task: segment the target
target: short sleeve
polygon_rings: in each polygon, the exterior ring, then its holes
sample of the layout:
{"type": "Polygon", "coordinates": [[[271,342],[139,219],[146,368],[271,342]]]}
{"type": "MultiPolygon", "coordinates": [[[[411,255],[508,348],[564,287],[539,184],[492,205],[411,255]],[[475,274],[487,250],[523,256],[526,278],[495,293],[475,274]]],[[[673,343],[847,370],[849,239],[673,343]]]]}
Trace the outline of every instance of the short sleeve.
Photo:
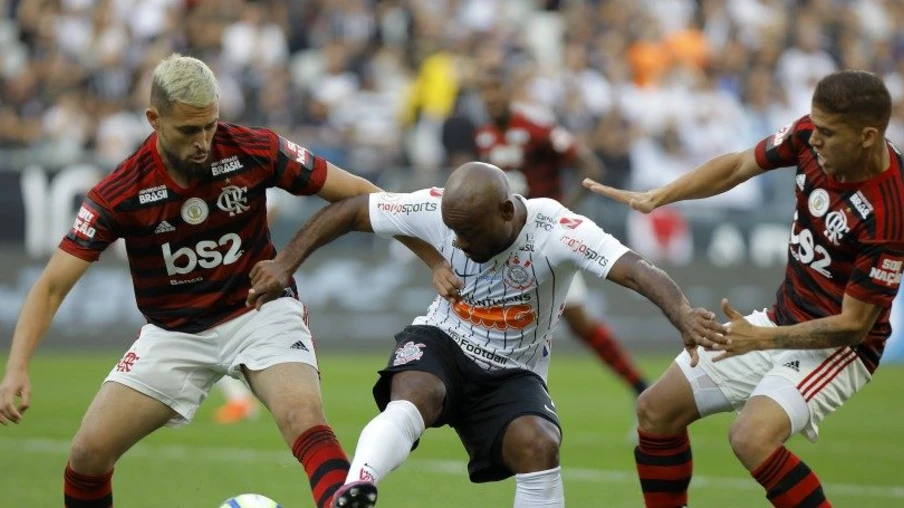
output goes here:
{"type": "Polygon", "coordinates": [[[62,240],[59,247],[70,254],[86,261],[96,261],[107,247],[120,237],[116,227],[115,215],[112,210],[104,206],[94,190],[91,190],[88,195],[83,201],[75,218],[71,229],[62,240]]]}
{"type": "Polygon", "coordinates": [[[592,273],[601,278],[605,278],[616,261],[630,250],[616,238],[605,231],[588,218],[562,209],[566,211],[558,216],[556,222],[556,233],[552,238],[555,244],[551,249],[552,259],[559,263],[572,263],[580,269],[592,273]]]}
{"type": "Polygon", "coordinates": [[[844,292],[859,300],[884,307],[889,307],[897,294],[900,285],[904,263],[904,245],[892,245],[885,244],[866,244],[857,256],[854,263],[854,268],[844,292]]]}
{"type": "Polygon", "coordinates": [[[326,179],[328,169],[326,160],[313,154],[310,150],[268,130],[271,136],[271,141],[274,147],[273,166],[275,186],[281,188],[294,195],[312,195],[320,191],[326,179]]]}
{"type": "Polygon", "coordinates": [[[439,250],[448,230],[442,220],[441,209],[442,189],[432,188],[409,193],[390,193],[384,192],[370,194],[369,207],[369,214],[372,228],[376,234],[385,237],[400,235],[421,238],[439,250]]]}
{"type": "Polygon", "coordinates": [[[813,127],[807,115],[780,129],[778,132],[760,141],[756,146],[754,151],[757,163],[762,169],[767,170],[783,167],[797,166],[799,161],[799,154],[806,146],[813,127]]]}

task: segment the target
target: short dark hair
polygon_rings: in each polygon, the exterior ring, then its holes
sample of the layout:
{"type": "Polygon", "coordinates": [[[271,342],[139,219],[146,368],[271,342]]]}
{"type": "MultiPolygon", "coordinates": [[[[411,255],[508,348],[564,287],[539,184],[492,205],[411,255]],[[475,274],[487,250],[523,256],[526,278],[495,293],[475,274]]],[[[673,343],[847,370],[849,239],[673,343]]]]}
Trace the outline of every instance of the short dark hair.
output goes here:
{"type": "Polygon", "coordinates": [[[812,102],[813,106],[827,113],[845,116],[858,123],[860,127],[872,126],[884,133],[890,120],[892,105],[890,94],[882,79],[874,73],[857,70],[844,70],[827,75],[819,81],[814,92],[812,102]]]}

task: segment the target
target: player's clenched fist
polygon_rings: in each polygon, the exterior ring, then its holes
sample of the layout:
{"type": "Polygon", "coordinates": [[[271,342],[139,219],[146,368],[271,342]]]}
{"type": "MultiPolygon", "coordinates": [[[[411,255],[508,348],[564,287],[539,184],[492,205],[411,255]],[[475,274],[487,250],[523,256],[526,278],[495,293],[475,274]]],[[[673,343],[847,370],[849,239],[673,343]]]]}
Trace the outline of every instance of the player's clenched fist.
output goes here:
{"type": "Polygon", "coordinates": [[[23,414],[30,404],[30,396],[31,390],[28,376],[26,371],[11,370],[7,372],[0,384],[0,424],[6,425],[8,422],[17,423],[21,420],[23,414]],[[20,400],[17,408],[16,403],[17,396],[20,400]]]}
{"type": "Polygon", "coordinates": [[[245,304],[249,307],[253,307],[259,310],[263,304],[281,296],[288,285],[291,275],[290,271],[287,267],[275,260],[269,260],[256,263],[252,269],[249,275],[252,287],[249,291],[245,304]]]}
{"type": "Polygon", "coordinates": [[[432,268],[432,283],[439,296],[451,302],[455,302],[459,299],[462,282],[455,274],[447,261],[443,260],[435,264],[432,268]]]}

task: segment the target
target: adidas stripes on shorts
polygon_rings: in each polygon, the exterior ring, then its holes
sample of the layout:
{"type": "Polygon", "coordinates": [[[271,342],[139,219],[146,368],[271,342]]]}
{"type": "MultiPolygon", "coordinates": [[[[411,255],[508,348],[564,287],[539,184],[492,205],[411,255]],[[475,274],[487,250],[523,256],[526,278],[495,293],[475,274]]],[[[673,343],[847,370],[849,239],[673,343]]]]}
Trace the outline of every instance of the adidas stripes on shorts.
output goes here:
{"type": "Polygon", "coordinates": [[[104,380],[120,383],[164,403],[179,414],[167,424],[173,426],[188,423],[215,383],[224,375],[242,379],[242,365],[255,372],[280,363],[303,363],[318,368],[312,336],[306,322],[306,308],[296,298],[282,297],[267,303],[259,311],[251,310],[202,332],[192,334],[166,330],[151,324],[143,326],[137,339],[104,380]]]}
{"type": "MultiPolygon", "coordinates": [[[[800,432],[814,443],[818,437],[818,424],[830,413],[839,407],[870,381],[872,376],[850,347],[837,348],[802,350],[776,350],[754,351],[714,363],[712,359],[719,356],[721,352],[708,352],[698,347],[700,361],[695,368],[704,370],[733,406],[720,411],[741,410],[751,395],[769,395],[757,387],[765,376],[777,376],[786,380],[799,391],[807,405],[810,419],[800,432]]],[[[757,311],[745,317],[748,321],[757,326],[775,326],[764,311],[757,311]]],[[[683,351],[675,360],[690,381],[693,376],[687,352],[683,351]]]]}

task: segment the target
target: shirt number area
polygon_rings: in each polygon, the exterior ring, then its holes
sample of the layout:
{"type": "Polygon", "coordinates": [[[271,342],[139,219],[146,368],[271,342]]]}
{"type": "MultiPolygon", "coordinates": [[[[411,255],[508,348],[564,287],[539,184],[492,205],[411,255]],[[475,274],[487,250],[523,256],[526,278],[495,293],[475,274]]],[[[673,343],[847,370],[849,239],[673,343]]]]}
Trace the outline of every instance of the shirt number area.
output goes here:
{"type": "Polygon", "coordinates": [[[791,230],[791,234],[789,244],[790,253],[794,259],[808,266],[825,277],[831,279],[832,276],[828,269],[832,261],[831,257],[827,250],[820,245],[816,244],[813,232],[809,229],[805,228],[798,233],[795,233],[798,217],[797,212],[795,212],[791,230]]]}

